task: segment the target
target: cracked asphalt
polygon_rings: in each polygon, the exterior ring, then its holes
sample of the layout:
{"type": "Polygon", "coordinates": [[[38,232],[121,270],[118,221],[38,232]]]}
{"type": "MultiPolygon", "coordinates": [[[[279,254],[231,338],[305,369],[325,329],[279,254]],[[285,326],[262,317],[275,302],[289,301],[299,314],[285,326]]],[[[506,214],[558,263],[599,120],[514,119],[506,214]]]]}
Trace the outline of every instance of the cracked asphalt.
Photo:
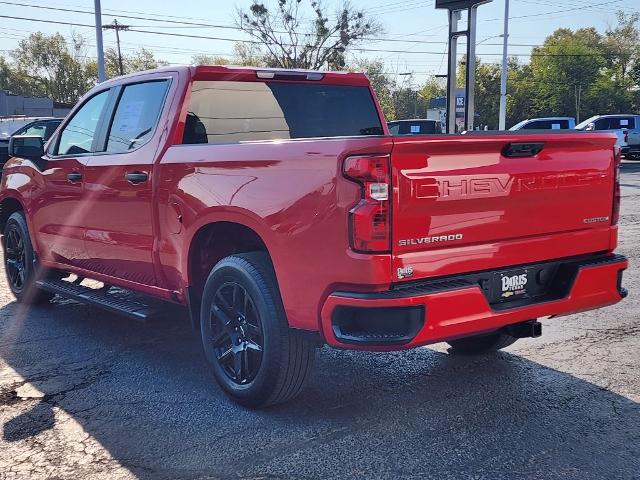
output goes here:
{"type": "Polygon", "coordinates": [[[449,355],[444,344],[393,354],[343,352],[326,348],[320,349],[314,376],[303,395],[292,403],[264,411],[247,411],[229,402],[216,387],[206,367],[197,339],[179,310],[167,310],[162,317],[142,325],[71,301],[57,301],[51,306],[25,309],[13,301],[2,274],[0,295],[0,479],[216,479],[221,478],[370,479],[640,479],[640,309],[638,292],[640,228],[640,163],[625,163],[622,168],[623,198],[620,250],[632,263],[624,279],[631,296],[614,307],[546,321],[542,338],[521,340],[501,353],[470,358],[449,355]]]}

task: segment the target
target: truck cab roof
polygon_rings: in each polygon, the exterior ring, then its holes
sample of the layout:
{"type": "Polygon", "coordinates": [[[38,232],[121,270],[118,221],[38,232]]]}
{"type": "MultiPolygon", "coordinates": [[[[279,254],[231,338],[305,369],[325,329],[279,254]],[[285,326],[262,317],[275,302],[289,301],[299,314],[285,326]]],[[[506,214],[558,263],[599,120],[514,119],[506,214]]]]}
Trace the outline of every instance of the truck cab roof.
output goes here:
{"type": "Polygon", "coordinates": [[[275,80],[284,81],[305,81],[321,83],[360,86],[367,86],[371,83],[365,73],[357,72],[345,72],[296,69],[289,69],[261,67],[214,65],[182,65],[166,67],[124,75],[103,82],[110,85],[124,83],[129,80],[138,78],[152,73],[156,74],[160,72],[175,72],[182,73],[195,80],[220,80],[253,81],[275,80]]]}

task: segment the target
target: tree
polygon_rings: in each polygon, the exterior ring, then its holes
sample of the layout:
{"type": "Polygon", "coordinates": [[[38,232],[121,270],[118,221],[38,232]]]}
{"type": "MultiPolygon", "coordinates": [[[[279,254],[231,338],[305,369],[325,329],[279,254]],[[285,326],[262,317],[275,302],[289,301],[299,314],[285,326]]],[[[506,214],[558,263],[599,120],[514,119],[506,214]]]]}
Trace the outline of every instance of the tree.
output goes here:
{"type": "Polygon", "coordinates": [[[389,120],[394,120],[396,117],[393,101],[392,92],[395,86],[394,82],[391,78],[385,71],[385,66],[383,61],[379,60],[370,60],[361,58],[354,61],[347,69],[351,71],[364,72],[368,77],[376,93],[386,119],[389,120]]]}
{"type": "Polygon", "coordinates": [[[348,1],[344,2],[337,12],[335,21],[331,22],[328,13],[318,0],[307,0],[313,15],[311,22],[306,20],[303,11],[302,0],[276,0],[276,6],[268,6],[255,0],[247,11],[239,9],[237,13],[237,25],[260,45],[263,50],[267,65],[274,67],[312,69],[332,69],[339,70],[345,68],[345,54],[349,48],[361,42],[364,38],[381,32],[382,28],[380,24],[366,15],[363,11],[355,9],[348,1]]]}
{"type": "Polygon", "coordinates": [[[437,79],[433,78],[427,80],[423,86],[420,89],[418,94],[426,103],[427,105],[433,100],[437,98],[446,96],[446,87],[440,83],[437,79]]]}
{"type": "Polygon", "coordinates": [[[13,60],[15,78],[21,78],[22,89],[32,95],[51,96],[55,101],[73,103],[93,85],[95,77],[95,67],[93,62],[86,60],[84,53],[84,43],[81,37],[73,37],[70,46],[64,37],[58,33],[51,35],[47,35],[37,32],[20,41],[17,48],[10,53],[13,60]]]}
{"type": "Polygon", "coordinates": [[[220,56],[211,55],[205,54],[192,55],[192,63],[195,65],[227,65],[231,63],[227,58],[220,56]]]}
{"type": "Polygon", "coordinates": [[[640,21],[640,13],[626,14],[621,11],[617,13],[618,25],[614,28],[607,29],[603,41],[604,52],[606,56],[607,67],[609,67],[615,79],[619,81],[624,81],[628,79],[629,70],[640,61],[640,32],[637,25],[640,21]]]}
{"type": "Polygon", "coordinates": [[[30,80],[24,73],[16,71],[13,67],[5,58],[0,56],[0,90],[5,90],[17,94],[29,94],[30,90],[29,86],[30,80]]]}
{"type": "Polygon", "coordinates": [[[567,29],[559,29],[547,38],[542,46],[533,49],[530,67],[531,74],[529,94],[531,95],[531,116],[547,116],[566,115],[581,116],[582,107],[577,105],[579,92],[585,94],[595,86],[605,64],[605,58],[603,50],[602,37],[594,28],[587,28],[574,31],[567,29]]]}
{"type": "Polygon", "coordinates": [[[254,66],[258,67],[262,66],[266,66],[266,61],[258,46],[254,44],[238,42],[234,44],[234,54],[231,59],[226,58],[221,56],[204,54],[200,55],[193,55],[192,60],[193,64],[208,65],[227,65],[250,66],[254,66]]]}
{"type": "Polygon", "coordinates": [[[234,56],[233,63],[242,66],[253,66],[262,67],[267,66],[268,62],[258,45],[251,43],[243,43],[239,42],[234,44],[234,56]]]}
{"type": "MultiPolygon", "coordinates": [[[[122,59],[124,74],[132,73],[140,71],[148,70],[168,65],[167,62],[157,60],[152,52],[142,47],[131,55],[123,55],[122,59]]],[[[117,51],[112,48],[108,48],[105,52],[105,68],[107,77],[111,78],[120,75],[120,71],[117,51]]]]}

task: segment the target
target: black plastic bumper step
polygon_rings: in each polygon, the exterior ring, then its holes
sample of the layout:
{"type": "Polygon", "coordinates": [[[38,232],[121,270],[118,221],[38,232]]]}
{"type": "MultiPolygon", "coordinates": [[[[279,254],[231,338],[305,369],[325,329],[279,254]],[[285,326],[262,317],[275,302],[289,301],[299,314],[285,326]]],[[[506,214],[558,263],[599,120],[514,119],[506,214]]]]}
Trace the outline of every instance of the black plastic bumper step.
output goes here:
{"type": "Polygon", "coordinates": [[[135,320],[142,321],[146,321],[149,317],[155,313],[153,309],[147,305],[134,299],[126,298],[118,292],[112,293],[104,289],[95,289],[76,283],[63,280],[46,279],[37,281],[37,285],[39,288],[79,302],[94,305],[105,309],[114,313],[124,315],[135,320]]]}

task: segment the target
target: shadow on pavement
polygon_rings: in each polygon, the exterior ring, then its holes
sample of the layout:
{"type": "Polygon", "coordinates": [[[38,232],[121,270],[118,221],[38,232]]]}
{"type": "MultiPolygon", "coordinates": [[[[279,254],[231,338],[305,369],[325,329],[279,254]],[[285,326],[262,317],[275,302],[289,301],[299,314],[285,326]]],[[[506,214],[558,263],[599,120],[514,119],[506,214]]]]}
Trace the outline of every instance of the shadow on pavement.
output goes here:
{"type": "MultiPolygon", "coordinates": [[[[19,441],[54,427],[52,406],[66,410],[121,463],[141,478],[423,478],[632,478],[638,474],[640,407],[632,401],[580,379],[508,353],[476,357],[456,357],[424,348],[400,353],[380,354],[345,352],[325,348],[320,351],[314,375],[304,394],[292,403],[263,411],[248,411],[229,402],[216,387],[206,367],[196,335],[189,330],[185,319],[170,319],[182,312],[168,312],[166,318],[141,325],[86,307],[68,302],[19,313],[14,302],[0,309],[0,355],[13,369],[47,395],[30,411],[2,425],[4,441],[19,441]]],[[[0,392],[0,402],[20,402],[14,395],[0,392]]]]}

